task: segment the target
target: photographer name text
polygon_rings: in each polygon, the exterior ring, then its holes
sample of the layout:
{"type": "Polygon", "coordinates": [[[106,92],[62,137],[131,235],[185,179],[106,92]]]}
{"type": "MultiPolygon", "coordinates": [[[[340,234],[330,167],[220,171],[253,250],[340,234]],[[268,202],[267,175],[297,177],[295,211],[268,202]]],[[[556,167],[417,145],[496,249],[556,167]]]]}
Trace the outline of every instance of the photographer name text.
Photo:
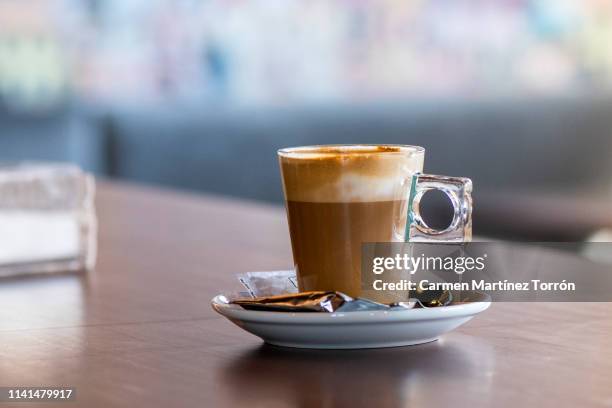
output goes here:
{"type": "Polygon", "coordinates": [[[381,291],[399,291],[452,290],[456,291],[463,290],[500,291],[575,291],[576,287],[575,283],[564,280],[557,282],[544,282],[538,279],[522,282],[511,282],[507,280],[491,282],[483,280],[474,280],[463,282],[434,282],[426,280],[421,280],[417,282],[403,279],[395,282],[387,282],[380,279],[373,281],[372,286],[374,290],[381,291]]]}

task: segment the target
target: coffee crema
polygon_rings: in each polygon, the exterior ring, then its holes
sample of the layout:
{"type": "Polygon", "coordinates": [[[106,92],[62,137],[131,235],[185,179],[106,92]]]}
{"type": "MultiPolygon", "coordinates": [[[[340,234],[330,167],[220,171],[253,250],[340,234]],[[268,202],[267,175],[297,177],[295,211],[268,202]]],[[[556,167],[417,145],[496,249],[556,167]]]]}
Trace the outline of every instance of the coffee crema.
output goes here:
{"type": "Polygon", "coordinates": [[[407,180],[407,175],[419,172],[423,169],[424,149],[410,146],[380,146],[358,145],[356,146],[314,146],[279,150],[279,157],[286,200],[294,201],[315,202],[340,202],[385,201],[394,200],[404,187],[398,181],[407,180]]]}
{"type": "Polygon", "coordinates": [[[412,184],[412,176],[423,169],[424,149],[410,146],[379,146],[357,145],[353,146],[317,146],[280,150],[279,154],[294,260],[300,291],[340,291],[354,297],[362,296],[361,283],[361,245],[367,242],[390,242],[403,240],[407,221],[407,204],[412,184]]]}

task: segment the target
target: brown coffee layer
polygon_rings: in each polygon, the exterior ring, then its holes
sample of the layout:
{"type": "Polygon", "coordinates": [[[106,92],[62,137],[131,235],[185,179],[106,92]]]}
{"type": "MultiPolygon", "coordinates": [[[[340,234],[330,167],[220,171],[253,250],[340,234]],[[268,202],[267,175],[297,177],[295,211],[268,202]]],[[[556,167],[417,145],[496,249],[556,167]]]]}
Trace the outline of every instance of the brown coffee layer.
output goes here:
{"type": "MultiPolygon", "coordinates": [[[[287,201],[287,208],[293,255],[300,291],[322,290],[327,291],[340,291],[355,297],[362,297],[361,260],[362,242],[390,242],[403,240],[406,221],[406,200],[390,201],[339,203],[315,203],[287,201]]],[[[389,294],[379,293],[369,297],[380,301],[395,301],[381,297],[389,294]]]]}

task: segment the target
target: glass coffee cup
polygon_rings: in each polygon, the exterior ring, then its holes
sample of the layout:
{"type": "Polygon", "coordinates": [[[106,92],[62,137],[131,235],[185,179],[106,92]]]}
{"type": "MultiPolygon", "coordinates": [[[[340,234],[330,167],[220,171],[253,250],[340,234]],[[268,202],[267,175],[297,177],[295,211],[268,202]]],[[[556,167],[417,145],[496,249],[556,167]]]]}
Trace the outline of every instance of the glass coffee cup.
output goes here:
{"type": "Polygon", "coordinates": [[[417,146],[399,145],[322,145],[282,149],[278,151],[296,274],[300,291],[340,291],[354,297],[362,296],[361,261],[361,247],[364,242],[432,242],[459,243],[471,240],[472,184],[470,179],[464,178],[422,174],[425,149],[417,146]],[[440,190],[448,196],[454,208],[452,223],[442,231],[430,228],[420,216],[420,202],[423,194],[432,189],[440,190]]]}

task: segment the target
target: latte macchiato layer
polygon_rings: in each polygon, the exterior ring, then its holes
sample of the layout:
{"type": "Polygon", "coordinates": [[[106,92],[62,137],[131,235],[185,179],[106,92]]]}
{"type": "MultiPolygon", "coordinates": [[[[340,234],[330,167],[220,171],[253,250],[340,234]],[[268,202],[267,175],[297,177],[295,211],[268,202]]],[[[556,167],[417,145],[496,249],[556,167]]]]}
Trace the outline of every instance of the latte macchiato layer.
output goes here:
{"type": "MultiPolygon", "coordinates": [[[[285,193],[290,234],[296,272],[300,291],[319,290],[337,290],[355,297],[364,295],[361,283],[361,245],[365,242],[380,242],[403,241],[407,215],[407,202],[411,187],[412,175],[422,170],[424,149],[406,146],[319,146],[280,150],[279,155],[285,193]]],[[[394,298],[394,294],[375,293],[367,295],[370,299],[388,302],[407,300],[394,298]]]]}
{"type": "Polygon", "coordinates": [[[279,153],[284,182],[286,200],[305,202],[360,202],[387,201],[397,199],[398,189],[405,188],[400,183],[411,182],[407,176],[421,171],[423,167],[424,150],[416,147],[398,146],[319,146],[284,150],[279,153]]]}

